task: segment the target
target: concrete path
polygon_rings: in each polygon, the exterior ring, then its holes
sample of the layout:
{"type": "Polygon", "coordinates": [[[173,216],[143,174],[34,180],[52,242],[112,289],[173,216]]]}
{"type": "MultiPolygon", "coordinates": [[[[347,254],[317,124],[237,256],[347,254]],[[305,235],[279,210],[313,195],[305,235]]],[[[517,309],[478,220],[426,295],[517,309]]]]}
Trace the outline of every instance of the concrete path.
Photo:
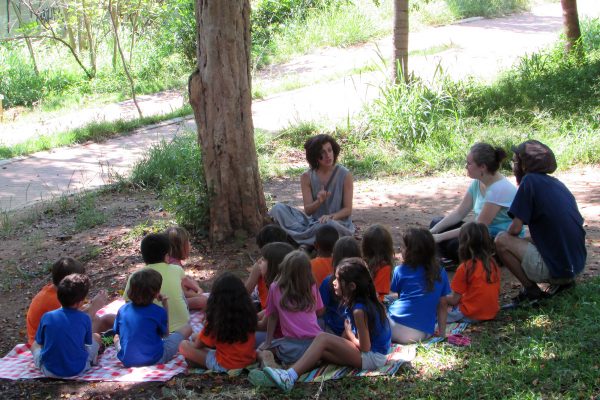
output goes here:
{"type": "MultiPolygon", "coordinates": [[[[192,118],[175,120],[137,130],[133,134],[98,144],[86,144],[37,153],[25,158],[0,161],[0,211],[14,210],[67,193],[96,188],[110,182],[116,173],[126,175],[135,162],[143,156],[151,145],[163,140],[170,140],[184,129],[196,129],[192,118]]],[[[412,56],[409,62],[410,69],[425,79],[431,79],[439,63],[450,76],[457,78],[471,75],[484,79],[492,78],[502,69],[509,67],[521,54],[530,53],[555,41],[562,28],[560,3],[539,5],[528,13],[492,20],[477,20],[449,26],[428,29],[410,35],[411,51],[450,44],[448,50],[431,56],[412,56]]],[[[343,122],[359,113],[365,104],[376,97],[389,72],[377,72],[348,77],[279,94],[253,103],[254,127],[275,132],[300,121],[329,121],[333,124],[343,122]]],[[[303,56],[264,72],[263,78],[275,78],[292,74],[309,77],[339,72],[383,58],[391,59],[391,38],[385,38],[376,43],[345,49],[325,49],[311,55],[303,56]]],[[[14,143],[32,136],[49,133],[81,125],[95,119],[129,118],[136,113],[130,101],[81,111],[48,121],[29,121],[25,124],[0,124],[0,142],[14,143]]],[[[174,91],[143,97],[143,106],[150,110],[169,110],[183,103],[183,98],[174,91]]],[[[580,16],[600,16],[600,0],[579,0],[580,16]]]]}

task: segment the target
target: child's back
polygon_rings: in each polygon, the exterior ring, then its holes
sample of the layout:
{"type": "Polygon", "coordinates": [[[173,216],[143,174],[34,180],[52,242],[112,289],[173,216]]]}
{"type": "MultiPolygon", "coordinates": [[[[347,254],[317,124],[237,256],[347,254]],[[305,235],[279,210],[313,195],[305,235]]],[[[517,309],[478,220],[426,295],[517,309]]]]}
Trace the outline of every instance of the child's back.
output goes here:
{"type": "Polygon", "coordinates": [[[459,306],[460,311],[467,317],[471,319],[480,321],[494,319],[499,309],[500,277],[499,270],[495,262],[491,260],[490,265],[492,269],[491,282],[488,282],[486,272],[481,260],[476,260],[474,267],[470,275],[467,278],[467,270],[473,267],[473,261],[470,260],[459,265],[453,278],[451,285],[451,289],[455,292],[461,295],[459,306]]]}
{"type": "Polygon", "coordinates": [[[333,273],[332,257],[315,257],[311,262],[311,268],[315,281],[317,287],[320,287],[325,278],[333,273]]]}
{"type": "Polygon", "coordinates": [[[332,281],[335,279],[335,275],[328,275],[323,281],[320,286],[319,290],[325,310],[323,317],[326,329],[329,330],[338,336],[342,334],[344,330],[345,318],[344,311],[340,305],[340,301],[335,294],[332,281]]]}

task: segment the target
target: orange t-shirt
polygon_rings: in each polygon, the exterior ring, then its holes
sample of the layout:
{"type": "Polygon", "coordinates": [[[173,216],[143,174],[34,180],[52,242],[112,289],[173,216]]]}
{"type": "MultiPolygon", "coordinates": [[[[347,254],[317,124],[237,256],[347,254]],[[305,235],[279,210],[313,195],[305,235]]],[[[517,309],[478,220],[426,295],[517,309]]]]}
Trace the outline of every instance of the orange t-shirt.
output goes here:
{"type": "Polygon", "coordinates": [[[317,288],[319,288],[322,282],[325,278],[333,273],[332,257],[315,257],[311,262],[311,267],[314,278],[315,279],[317,288]]]}
{"type": "Polygon", "coordinates": [[[216,359],[219,365],[227,369],[238,369],[243,368],[255,362],[256,361],[255,338],[255,333],[253,332],[248,334],[248,338],[245,342],[223,343],[217,342],[214,336],[207,336],[205,333],[205,329],[203,329],[200,334],[199,339],[207,346],[216,349],[216,359]]]}
{"type": "Polygon", "coordinates": [[[266,307],[267,300],[268,294],[268,288],[266,285],[264,278],[261,273],[258,279],[257,283],[257,287],[259,298],[261,305],[261,309],[265,309],[266,307]]]}
{"type": "Polygon", "coordinates": [[[33,344],[37,330],[42,317],[47,312],[52,311],[61,307],[61,305],[57,297],[57,288],[51,283],[43,287],[35,296],[32,300],[26,316],[26,323],[28,339],[28,343],[33,344]]]}
{"type": "Polygon", "coordinates": [[[456,271],[451,284],[451,289],[455,292],[461,295],[459,306],[460,311],[468,318],[479,320],[487,320],[494,319],[499,309],[500,273],[495,261],[491,260],[491,269],[492,267],[491,279],[492,283],[488,283],[486,279],[486,273],[481,260],[477,260],[474,270],[471,275],[468,283],[466,277],[467,271],[467,267],[472,261],[460,264],[456,271]]]}
{"type": "Polygon", "coordinates": [[[374,285],[380,302],[384,300],[384,295],[389,294],[391,285],[391,265],[385,265],[378,270],[373,280],[374,285]]]}

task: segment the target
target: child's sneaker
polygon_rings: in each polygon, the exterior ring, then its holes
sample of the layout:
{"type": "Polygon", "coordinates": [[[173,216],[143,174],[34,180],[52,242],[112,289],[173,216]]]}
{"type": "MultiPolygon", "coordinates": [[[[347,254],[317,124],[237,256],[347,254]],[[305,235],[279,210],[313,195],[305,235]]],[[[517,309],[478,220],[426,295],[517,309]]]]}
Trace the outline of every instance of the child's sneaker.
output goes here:
{"type": "Polygon", "coordinates": [[[267,367],[264,370],[265,374],[268,375],[279,388],[287,392],[291,391],[294,385],[294,383],[292,379],[289,375],[286,370],[280,369],[275,369],[267,367]]]}
{"type": "Polygon", "coordinates": [[[276,383],[262,370],[258,369],[251,369],[248,376],[250,382],[255,386],[262,387],[277,387],[276,383]]]}

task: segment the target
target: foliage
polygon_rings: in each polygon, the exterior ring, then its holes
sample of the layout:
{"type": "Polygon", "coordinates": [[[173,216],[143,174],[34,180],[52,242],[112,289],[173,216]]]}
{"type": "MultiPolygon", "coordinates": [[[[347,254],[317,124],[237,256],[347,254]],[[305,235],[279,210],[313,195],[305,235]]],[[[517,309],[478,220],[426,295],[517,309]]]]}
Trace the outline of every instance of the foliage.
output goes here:
{"type": "Polygon", "coordinates": [[[195,133],[187,132],[168,143],[164,141],[151,149],[147,157],[135,165],[131,177],[132,182],[139,185],[157,190],[167,210],[174,213],[177,223],[199,234],[205,234],[208,221],[208,198],[209,194],[204,177],[200,151],[195,133]]]}
{"type": "Polygon", "coordinates": [[[410,2],[410,13],[415,16],[416,20],[428,25],[439,25],[451,23],[466,18],[479,16],[489,18],[508,14],[517,11],[521,11],[529,8],[530,0],[488,0],[484,1],[480,0],[416,0],[410,2]]]}

